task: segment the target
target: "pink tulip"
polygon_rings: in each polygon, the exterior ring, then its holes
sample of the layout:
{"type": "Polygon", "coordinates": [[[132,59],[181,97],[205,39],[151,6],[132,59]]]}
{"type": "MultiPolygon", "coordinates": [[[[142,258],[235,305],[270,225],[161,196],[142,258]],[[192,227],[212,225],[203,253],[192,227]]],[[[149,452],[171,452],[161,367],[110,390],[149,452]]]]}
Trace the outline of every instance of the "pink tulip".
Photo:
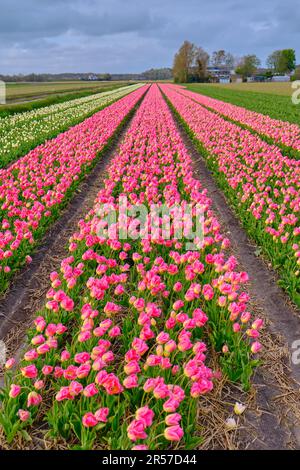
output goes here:
{"type": "Polygon", "coordinates": [[[154,416],[154,412],[147,406],[145,406],[143,407],[138,409],[135,414],[136,419],[139,420],[143,421],[145,423],[145,427],[148,427],[152,425],[153,420],[154,416]]]}
{"type": "Polygon", "coordinates": [[[120,383],[118,378],[113,374],[108,374],[103,383],[102,384],[109,395],[113,395],[122,393],[123,389],[123,388],[120,383]]]}
{"type": "Polygon", "coordinates": [[[134,419],[129,425],[127,428],[127,432],[128,436],[129,439],[135,442],[137,440],[141,439],[145,439],[148,437],[145,431],[145,424],[143,420],[134,419]]]}
{"type": "Polygon", "coordinates": [[[87,397],[91,397],[97,394],[98,392],[98,390],[94,383],[91,383],[85,387],[83,391],[83,395],[87,397]]]}
{"type": "Polygon", "coordinates": [[[135,374],[131,374],[133,375],[130,375],[123,380],[123,384],[126,389],[138,388],[138,376],[135,374]]]}
{"type": "Polygon", "coordinates": [[[99,408],[94,414],[94,415],[98,422],[107,422],[108,417],[109,413],[109,408],[99,408]]]}
{"type": "Polygon", "coordinates": [[[175,425],[173,426],[172,426],[165,428],[164,433],[165,438],[170,441],[180,441],[184,434],[183,430],[182,429],[179,425],[175,425]]]}
{"type": "Polygon", "coordinates": [[[67,350],[63,350],[65,351],[62,351],[61,356],[61,362],[64,362],[69,360],[71,356],[69,352],[67,350]]]}
{"type": "Polygon", "coordinates": [[[137,361],[129,361],[124,367],[124,372],[128,375],[137,374],[141,370],[139,365],[137,361]]]}
{"type": "Polygon", "coordinates": [[[43,380],[37,380],[36,382],[35,380],[34,387],[36,390],[40,390],[43,389],[45,384],[43,380]]]}
{"type": "Polygon", "coordinates": [[[34,406],[36,406],[40,404],[42,400],[42,397],[37,392],[33,391],[29,393],[27,399],[27,407],[34,406]]]}
{"type": "Polygon", "coordinates": [[[76,396],[82,392],[83,390],[83,385],[76,381],[71,381],[70,385],[69,386],[69,393],[71,397],[76,396]]]}
{"type": "Polygon", "coordinates": [[[91,365],[89,364],[83,364],[79,366],[76,371],[76,377],[80,379],[87,377],[89,374],[91,369],[91,365]]]}
{"type": "Polygon", "coordinates": [[[88,412],[83,416],[82,421],[83,426],[88,427],[93,427],[97,425],[98,423],[98,421],[94,414],[90,412],[88,412]]]}
{"type": "Polygon", "coordinates": [[[14,358],[12,358],[8,359],[5,363],[5,369],[9,370],[10,369],[14,366],[16,361],[15,360],[14,358]]]}
{"type": "Polygon", "coordinates": [[[52,373],[53,371],[53,366],[47,365],[45,365],[44,367],[43,365],[42,372],[44,375],[48,375],[52,373]]]}
{"type": "Polygon", "coordinates": [[[17,415],[18,415],[20,420],[23,422],[27,421],[30,417],[30,412],[26,410],[20,409],[19,408],[17,415]]]}
{"type": "Polygon", "coordinates": [[[15,398],[19,395],[21,391],[21,387],[18,385],[13,384],[10,386],[10,390],[9,395],[11,398],[15,398]]]}
{"type": "Polygon", "coordinates": [[[56,397],[55,397],[58,402],[68,399],[72,399],[73,398],[70,394],[69,389],[69,387],[65,386],[67,387],[62,387],[56,395],[56,397]]]}
{"type": "Polygon", "coordinates": [[[166,416],[165,421],[166,425],[169,426],[174,426],[178,425],[178,424],[181,420],[181,415],[178,413],[174,413],[166,416]]]}
{"type": "Polygon", "coordinates": [[[35,345],[39,345],[45,342],[45,339],[43,335],[38,335],[34,337],[33,337],[31,341],[31,344],[35,345]]]}
{"type": "Polygon", "coordinates": [[[259,352],[260,351],[262,347],[260,343],[257,341],[253,343],[252,342],[251,348],[251,352],[255,354],[259,352]]]}
{"type": "Polygon", "coordinates": [[[26,366],[22,368],[21,369],[22,374],[24,377],[31,378],[36,378],[38,373],[37,369],[35,365],[28,365],[30,366],[26,366]]]}
{"type": "Polygon", "coordinates": [[[87,362],[90,358],[90,354],[86,352],[82,352],[75,355],[74,360],[76,363],[83,364],[87,362]]]}

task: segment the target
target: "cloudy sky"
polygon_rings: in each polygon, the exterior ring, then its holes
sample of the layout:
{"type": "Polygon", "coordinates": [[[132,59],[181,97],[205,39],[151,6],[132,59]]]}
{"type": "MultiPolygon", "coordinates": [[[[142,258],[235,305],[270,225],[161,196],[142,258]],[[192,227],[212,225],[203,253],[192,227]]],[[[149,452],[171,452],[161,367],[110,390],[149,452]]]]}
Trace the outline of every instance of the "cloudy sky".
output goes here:
{"type": "Polygon", "coordinates": [[[249,2],[241,0],[0,0],[0,74],[37,72],[110,72],[114,73],[139,72],[152,67],[170,66],[174,54],[184,40],[188,39],[203,47],[210,53],[216,49],[223,48],[239,56],[249,53],[255,53],[264,61],[268,54],[274,49],[291,47],[296,48],[298,63],[300,62],[300,0],[253,0],[249,2]]]}

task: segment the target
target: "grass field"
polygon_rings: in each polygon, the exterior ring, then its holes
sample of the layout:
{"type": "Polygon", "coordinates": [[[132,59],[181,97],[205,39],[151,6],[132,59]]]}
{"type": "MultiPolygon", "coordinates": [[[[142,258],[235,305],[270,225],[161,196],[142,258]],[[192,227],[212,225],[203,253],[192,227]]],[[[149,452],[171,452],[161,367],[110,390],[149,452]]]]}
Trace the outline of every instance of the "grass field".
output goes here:
{"type": "Polygon", "coordinates": [[[253,111],[268,115],[273,118],[293,123],[300,124],[300,106],[293,104],[291,99],[292,89],[290,83],[241,83],[239,84],[186,84],[187,88],[193,91],[240,106],[253,111]]]}
{"type": "Polygon", "coordinates": [[[250,91],[256,93],[267,93],[286,96],[290,96],[292,90],[291,86],[291,82],[276,83],[274,82],[266,82],[264,83],[241,83],[219,84],[207,85],[213,87],[233,90],[240,91],[250,91]]]}
{"type": "Polygon", "coordinates": [[[95,82],[67,81],[62,82],[24,83],[7,83],[6,86],[7,103],[13,103],[19,101],[24,101],[34,99],[51,95],[79,91],[92,91],[93,93],[103,89],[109,88],[113,85],[117,84],[118,85],[123,83],[121,82],[114,83],[110,81],[102,82],[104,81],[95,82]]]}

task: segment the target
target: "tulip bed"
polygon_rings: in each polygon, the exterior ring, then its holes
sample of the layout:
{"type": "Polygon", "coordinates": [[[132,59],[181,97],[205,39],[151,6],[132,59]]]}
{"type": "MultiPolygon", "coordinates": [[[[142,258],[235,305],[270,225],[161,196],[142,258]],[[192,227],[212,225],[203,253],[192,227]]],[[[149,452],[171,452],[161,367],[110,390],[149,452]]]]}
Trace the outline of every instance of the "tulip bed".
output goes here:
{"type": "Polygon", "coordinates": [[[300,179],[300,161],[283,156],[279,149],[266,143],[257,136],[222,118],[189,98],[182,95],[182,90],[173,86],[161,85],[163,92],[196,141],[202,154],[206,156],[208,164],[226,195],[234,206],[249,234],[263,250],[272,262],[275,268],[279,270],[282,284],[296,304],[300,306],[299,277],[300,253],[300,236],[299,215],[300,199],[299,195],[300,179]]]}
{"type": "Polygon", "coordinates": [[[96,94],[87,97],[76,99],[26,112],[16,114],[0,119],[0,168],[2,168],[19,157],[25,154],[31,149],[62,132],[92,115],[114,101],[139,88],[142,85],[134,85],[111,91],[96,94]]]}
{"type": "Polygon", "coordinates": [[[31,151],[25,156],[19,159],[8,168],[0,170],[0,212],[1,216],[0,235],[0,291],[4,290],[7,286],[12,273],[16,270],[26,261],[30,262],[29,254],[50,223],[58,216],[61,209],[72,194],[82,178],[95,164],[100,152],[108,146],[112,137],[146,91],[147,85],[124,97],[71,129],[31,151]]]}
{"type": "Polygon", "coordinates": [[[279,120],[273,119],[268,116],[228,103],[189,91],[188,90],[180,89],[180,93],[194,100],[204,106],[231,120],[256,132],[271,141],[283,147],[286,151],[294,150],[295,155],[299,158],[300,144],[300,127],[296,124],[292,124],[288,122],[279,120]]]}
{"type": "MultiPolygon", "coordinates": [[[[219,100],[233,104],[264,115],[267,115],[274,119],[296,124],[300,126],[300,115],[299,106],[292,103],[291,94],[294,90],[290,87],[290,93],[283,95],[278,94],[274,91],[273,93],[238,89],[224,86],[203,84],[188,84],[187,88],[192,91],[215,98],[219,100]]],[[[272,84],[268,84],[272,87],[272,84]]]]}
{"type": "MultiPolygon", "coordinates": [[[[48,292],[46,307],[39,312],[28,335],[28,347],[19,365],[12,358],[6,362],[6,385],[2,391],[2,406],[0,421],[8,442],[12,442],[17,435],[28,439],[35,426],[47,421],[47,438],[62,442],[71,448],[90,449],[139,449],[196,448],[201,442],[201,434],[197,426],[197,403],[203,395],[211,392],[214,381],[219,380],[221,372],[208,367],[207,350],[215,349],[223,372],[233,381],[240,381],[246,389],[257,361],[253,356],[261,349],[258,340],[262,320],[252,320],[247,308],[248,296],[242,289],[248,278],[246,273],[236,271],[236,259],[226,252],[230,242],[222,235],[220,226],[210,207],[211,201],[198,181],[193,178],[191,158],[178,132],[170,111],[157,85],[152,85],[139,108],[108,170],[108,174],[93,206],[70,240],[68,257],[62,260],[60,271],[51,273],[51,287],[48,292]],[[204,240],[196,250],[187,251],[185,245],[191,225],[181,240],[173,236],[165,240],[160,227],[155,237],[144,228],[138,238],[134,214],[124,217],[120,212],[116,223],[109,226],[107,217],[111,209],[120,210],[120,202],[125,196],[130,209],[139,205],[165,204],[172,209],[175,203],[203,208],[204,240]],[[126,240],[120,235],[125,228],[130,235],[126,240]]],[[[172,219],[171,234],[175,233],[176,218],[172,219]]],[[[194,210],[193,221],[199,216],[194,210]]]]}

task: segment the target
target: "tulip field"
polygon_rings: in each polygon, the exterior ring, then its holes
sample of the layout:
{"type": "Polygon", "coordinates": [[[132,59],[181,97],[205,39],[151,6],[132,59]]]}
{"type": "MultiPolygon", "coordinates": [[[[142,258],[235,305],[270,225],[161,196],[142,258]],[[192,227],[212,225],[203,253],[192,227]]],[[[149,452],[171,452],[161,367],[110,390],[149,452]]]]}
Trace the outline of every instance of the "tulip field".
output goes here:
{"type": "MultiPolygon", "coordinates": [[[[0,119],[0,197],[1,205],[0,258],[0,289],[3,294],[11,287],[22,266],[28,269],[42,238],[67,205],[83,178],[104,155],[104,151],[123,125],[124,132],[110,158],[95,201],[78,224],[55,271],[50,271],[48,291],[38,311],[32,311],[31,327],[24,333],[23,345],[5,360],[0,412],[1,445],[6,448],[41,448],[41,440],[53,449],[165,450],[201,448],[206,430],[199,423],[199,405],[210,398],[224,381],[246,394],[254,388],[253,379],[264,358],[264,319],[253,310],[246,265],[241,268],[231,243],[229,232],[220,221],[203,181],[199,181],[194,172],[196,164],[181,132],[188,134],[249,235],[278,273],[287,296],[299,307],[300,232],[299,219],[300,160],[286,155],[283,148],[300,151],[299,127],[165,83],[136,85],[0,119]],[[145,214],[143,223],[135,217],[143,210],[145,214]],[[168,221],[168,237],[162,225],[168,221]],[[153,207],[166,211],[153,214],[153,207]],[[178,208],[184,211],[184,217],[178,217],[178,208]]],[[[224,434],[236,428],[236,421],[232,418],[224,424],[224,434]]],[[[242,414],[247,406],[233,402],[235,416],[242,414]]]]}
{"type": "Polygon", "coordinates": [[[60,208],[71,195],[82,176],[89,171],[99,153],[108,144],[109,140],[127,115],[141,97],[145,90],[139,87],[136,91],[92,116],[76,126],[39,146],[34,149],[7,168],[0,170],[1,187],[0,191],[2,202],[1,208],[2,224],[0,251],[0,291],[5,289],[11,273],[26,261],[38,238],[42,236],[46,228],[58,214],[60,208]]]}
{"type": "MultiPolygon", "coordinates": [[[[264,137],[278,145],[282,145],[287,150],[294,150],[299,152],[300,148],[300,130],[299,126],[288,122],[270,118],[270,117],[257,112],[251,111],[241,107],[202,95],[184,90],[183,94],[189,97],[202,105],[235,122],[245,127],[258,133],[262,138],[264,137]]],[[[300,155],[296,154],[299,159],[300,155]]]]}
{"type": "Polygon", "coordinates": [[[47,139],[53,138],[61,132],[78,123],[114,101],[139,87],[135,85],[127,87],[94,95],[44,107],[27,112],[10,115],[0,120],[0,168],[4,167],[16,158],[21,156],[47,139]]]}
{"type": "Polygon", "coordinates": [[[247,109],[270,117],[274,119],[299,125],[300,121],[300,115],[299,106],[293,104],[291,99],[292,87],[290,82],[284,82],[278,83],[274,82],[272,83],[242,83],[230,84],[228,88],[226,85],[220,85],[194,84],[188,85],[188,89],[209,97],[247,109]]]}
{"type": "MultiPolygon", "coordinates": [[[[216,101],[210,102],[208,98],[171,86],[163,85],[162,90],[199,144],[202,153],[206,155],[207,163],[214,173],[217,180],[228,198],[232,203],[249,234],[264,251],[280,274],[282,283],[296,304],[300,307],[300,279],[299,275],[300,257],[299,245],[300,241],[299,211],[300,207],[300,160],[287,157],[278,147],[267,143],[258,136],[223,118],[221,114],[234,115],[236,120],[247,122],[248,126],[257,129],[258,115],[247,111],[241,113],[238,108],[226,103],[220,104],[216,101]],[[214,113],[201,104],[209,102],[209,106],[222,114],[214,113]]],[[[299,145],[300,129],[295,126],[269,119],[261,115],[260,133],[275,137],[276,141],[280,140],[295,148],[299,145]],[[283,127],[285,134],[277,139],[283,127]]]]}

